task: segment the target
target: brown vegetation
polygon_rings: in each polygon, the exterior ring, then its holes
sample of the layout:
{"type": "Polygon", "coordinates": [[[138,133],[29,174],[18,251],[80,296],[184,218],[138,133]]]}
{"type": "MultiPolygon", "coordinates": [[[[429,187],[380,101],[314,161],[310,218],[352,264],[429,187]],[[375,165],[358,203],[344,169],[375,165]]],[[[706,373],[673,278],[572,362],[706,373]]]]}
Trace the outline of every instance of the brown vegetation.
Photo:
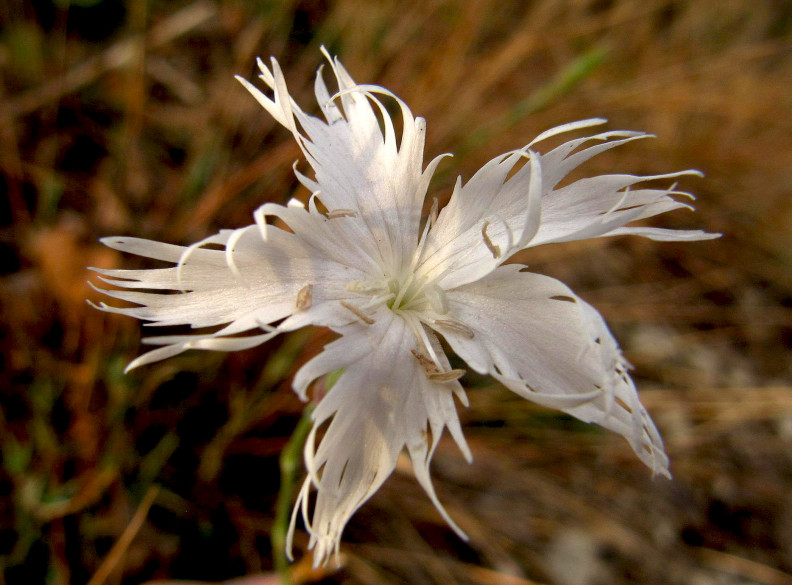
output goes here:
{"type": "Polygon", "coordinates": [[[675,480],[652,479],[623,440],[527,403],[482,378],[467,377],[472,403],[462,420],[476,460],[469,467],[449,443],[442,443],[433,470],[440,497],[472,540],[462,544],[445,525],[404,465],[353,519],[345,534],[343,568],[318,574],[297,563],[294,581],[338,583],[611,584],[792,584],[792,189],[792,9],[787,2],[642,0],[300,1],[248,3],[232,0],[182,2],[9,0],[0,9],[0,295],[0,448],[0,567],[7,583],[137,583],[154,579],[222,580],[272,569],[269,535],[278,488],[278,458],[303,408],[290,389],[290,375],[329,339],[327,331],[303,331],[253,350],[232,354],[187,354],[124,376],[121,370],[139,351],[140,323],[90,309],[89,267],[129,266],[135,262],[97,244],[98,237],[124,234],[186,244],[218,230],[249,224],[252,211],[264,201],[284,202],[297,188],[291,165],[300,155],[293,141],[232,78],[252,76],[256,55],[278,57],[293,91],[307,106],[321,43],[340,56],[357,80],[385,85],[428,122],[427,155],[455,152],[433,185],[436,196],[447,197],[457,172],[466,177],[496,154],[525,144],[544,128],[598,115],[611,119],[609,128],[646,130],[659,136],[598,157],[585,167],[591,173],[619,170],[647,174],[697,167],[707,175],[680,185],[698,195],[697,214],[675,212],[662,225],[724,232],[723,239],[686,245],[619,238],[538,248],[524,258],[534,270],[560,278],[603,312],[633,364],[641,396],[665,437],[675,480]]]}

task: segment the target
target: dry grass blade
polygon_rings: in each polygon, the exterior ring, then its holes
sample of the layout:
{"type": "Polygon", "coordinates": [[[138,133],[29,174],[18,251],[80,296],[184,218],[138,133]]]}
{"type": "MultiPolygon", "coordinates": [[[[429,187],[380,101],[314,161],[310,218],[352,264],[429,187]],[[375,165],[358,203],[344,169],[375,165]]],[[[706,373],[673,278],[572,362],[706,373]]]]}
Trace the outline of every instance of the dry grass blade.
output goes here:
{"type": "Polygon", "coordinates": [[[764,585],[792,585],[792,573],[783,572],[769,566],[738,556],[710,549],[701,549],[697,551],[703,562],[721,572],[731,574],[764,585]]]}
{"type": "MultiPolygon", "coordinates": [[[[278,493],[278,456],[303,409],[290,387],[291,377],[334,336],[321,329],[234,354],[187,353],[125,377],[123,368],[138,352],[139,324],[89,309],[86,268],[153,267],[98,245],[98,238],[117,234],[185,244],[223,229],[249,225],[259,204],[308,197],[291,172],[300,149],[236,83],[232,75],[255,76],[255,56],[279,58],[296,101],[313,113],[313,73],[321,61],[320,44],[339,56],[357,81],[382,84],[427,120],[426,156],[455,151],[454,163],[442,162],[429,195],[445,205],[458,172],[466,180],[493,156],[523,146],[545,129],[574,120],[605,116],[608,130],[642,129],[659,137],[596,156],[580,172],[649,174],[687,168],[704,170],[705,179],[684,178],[678,188],[696,193],[697,214],[670,213],[661,227],[722,231],[722,240],[682,246],[632,238],[609,238],[538,247],[519,257],[533,271],[560,279],[604,314],[630,362],[643,401],[659,427],[670,455],[673,483],[649,478],[624,441],[522,400],[469,370],[463,379],[472,407],[459,410],[476,462],[470,467],[445,438],[438,446],[431,470],[440,499],[472,539],[466,544],[451,534],[415,480],[406,455],[379,494],[357,512],[345,535],[350,553],[342,568],[312,572],[310,556],[298,561],[295,582],[358,583],[558,584],[639,582],[646,585],[788,584],[792,563],[792,505],[790,499],[792,424],[792,132],[792,10],[784,2],[632,0],[439,0],[240,3],[234,0],[201,0],[175,4],[108,0],[24,3],[17,0],[5,11],[0,49],[0,188],[9,194],[0,205],[0,494],[0,581],[25,583],[191,581],[222,582],[246,574],[266,581],[273,566],[269,540],[278,493]],[[149,489],[130,522],[129,503],[153,483],[164,487],[149,489]]],[[[349,316],[364,325],[369,316],[350,304],[349,316]]],[[[307,295],[288,299],[307,309],[307,295]]],[[[465,365],[452,360],[454,377],[465,365]]]]}
{"type": "Polygon", "coordinates": [[[200,0],[175,13],[153,27],[146,39],[126,39],[115,44],[102,53],[86,60],[68,71],[61,77],[56,78],[46,84],[9,100],[6,105],[7,111],[12,118],[25,115],[51,102],[56,101],[66,94],[70,93],[91,82],[101,75],[111,70],[121,68],[133,61],[137,55],[139,47],[145,43],[149,49],[161,48],[184,34],[209,21],[216,16],[216,5],[212,2],[200,0]]]}
{"type": "Polygon", "coordinates": [[[87,585],[102,585],[110,576],[124,557],[126,551],[142,526],[151,506],[156,498],[160,490],[159,486],[151,486],[147,491],[144,497],[131,520],[100,565],[95,574],[92,576],[87,585]]]}

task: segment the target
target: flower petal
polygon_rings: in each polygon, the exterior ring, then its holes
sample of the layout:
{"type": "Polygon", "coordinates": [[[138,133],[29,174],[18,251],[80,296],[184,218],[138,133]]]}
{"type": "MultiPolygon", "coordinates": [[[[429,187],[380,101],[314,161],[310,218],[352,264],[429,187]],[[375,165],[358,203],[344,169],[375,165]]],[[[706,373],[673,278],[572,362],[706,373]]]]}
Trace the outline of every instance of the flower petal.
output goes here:
{"type": "Polygon", "coordinates": [[[504,154],[492,160],[479,170],[463,187],[459,181],[449,202],[440,213],[423,247],[417,273],[423,278],[433,281],[443,288],[452,288],[481,278],[492,271],[534,236],[540,226],[542,185],[542,172],[538,156],[528,150],[504,154]],[[515,171],[521,161],[526,164],[515,171]]]}
{"type": "MultiPolygon", "coordinates": [[[[595,156],[624,144],[652,136],[643,132],[625,131],[611,131],[568,141],[541,156],[543,177],[542,218],[540,229],[526,247],[531,247],[545,243],[576,240],[594,237],[630,234],[651,237],[648,232],[633,228],[623,228],[627,223],[681,208],[693,209],[690,205],[675,200],[671,195],[692,196],[684,192],[675,191],[673,186],[667,189],[649,189],[629,190],[637,183],[690,175],[701,176],[698,171],[688,170],[656,176],[604,175],[579,180],[559,189],[554,189],[571,171],[595,156]],[[596,143],[581,149],[589,142],[596,143]]],[[[677,235],[680,240],[709,239],[720,236],[701,232],[685,231],[677,235]]],[[[666,234],[666,239],[675,239],[670,235],[666,234]]]]}
{"type": "Polygon", "coordinates": [[[194,328],[222,328],[211,332],[188,335],[146,338],[145,343],[167,346],[145,354],[131,363],[128,369],[176,355],[188,349],[239,350],[263,343],[281,331],[292,330],[311,323],[330,326],[348,324],[350,317],[337,302],[352,296],[343,286],[349,280],[363,278],[365,273],[319,253],[298,237],[274,226],[250,226],[234,231],[226,230],[199,243],[225,246],[225,250],[174,246],[132,238],[104,238],[105,244],[118,250],[176,263],[176,267],[145,270],[96,270],[104,281],[127,290],[97,290],[111,297],[141,306],[121,308],[100,304],[98,308],[148,321],[150,326],[188,325],[194,328]],[[240,338],[237,334],[264,329],[265,333],[240,338]],[[287,317],[277,328],[270,325],[287,317]]]}
{"type": "MultiPolygon", "coordinates": [[[[294,510],[302,510],[311,537],[309,547],[315,549],[314,562],[317,566],[326,563],[338,547],[343,529],[351,515],[370,498],[394,469],[399,454],[405,446],[414,464],[416,476],[444,517],[456,531],[461,533],[441,507],[432,488],[428,471],[432,455],[443,430],[447,427],[465,455],[469,455],[459,424],[452,395],[462,389],[457,382],[441,383],[430,381],[411,351],[418,348],[418,341],[406,322],[385,308],[381,308],[373,315],[374,323],[370,325],[356,324],[345,328],[343,337],[329,344],[321,354],[306,364],[295,379],[295,388],[302,394],[310,379],[340,368],[346,369],[326,396],[321,399],[314,413],[315,425],[304,449],[309,476],[294,510]],[[309,520],[307,503],[310,483],[318,491],[312,516],[309,520]],[[318,429],[325,429],[320,444],[315,446],[318,429]]],[[[445,356],[441,354],[442,365],[450,369],[445,356]]]]}
{"type": "Polygon", "coordinates": [[[458,182],[448,204],[440,213],[425,242],[418,265],[421,276],[437,283],[443,288],[453,288],[482,278],[521,249],[547,243],[613,235],[632,234],[658,239],[687,241],[713,238],[719,235],[695,231],[650,230],[624,226],[629,223],[680,208],[693,208],[676,200],[671,195],[691,196],[673,188],[629,190],[638,183],[687,175],[701,175],[695,170],[646,177],[618,174],[582,179],[558,189],[554,189],[567,174],[592,157],[623,144],[649,136],[641,132],[613,131],[568,141],[542,156],[530,150],[538,142],[551,136],[601,123],[601,118],[563,125],[543,133],[525,149],[501,155],[488,162],[464,185],[458,182]],[[518,165],[523,157],[530,157],[530,164],[518,165]],[[593,141],[598,143],[581,149],[587,143],[593,141]]]}
{"type": "Polygon", "coordinates": [[[446,292],[450,317],[462,323],[473,332],[473,336],[456,333],[452,330],[437,328],[454,350],[475,370],[492,375],[513,391],[530,400],[559,409],[584,421],[596,423],[625,436],[640,459],[656,473],[668,475],[668,462],[659,433],[639,400],[636,390],[627,372],[629,366],[599,314],[559,281],[541,275],[519,272],[518,265],[506,265],[499,268],[483,280],[446,292]]]}
{"type": "Polygon", "coordinates": [[[691,205],[676,200],[671,195],[691,196],[687,193],[674,190],[673,186],[667,189],[630,189],[635,184],[650,181],[675,178],[686,175],[701,175],[695,171],[684,171],[657,176],[605,175],[580,180],[545,195],[542,201],[542,223],[538,232],[526,247],[531,247],[547,243],[577,240],[595,237],[623,235],[638,235],[655,239],[692,241],[717,238],[720,234],[709,234],[702,231],[681,231],[666,229],[656,233],[651,229],[624,226],[631,222],[651,217],[677,209],[692,209],[691,205]]]}
{"type": "Polygon", "coordinates": [[[306,114],[289,97],[283,76],[274,58],[271,72],[260,60],[261,78],[275,94],[273,101],[243,79],[238,78],[274,118],[293,132],[316,176],[315,181],[297,174],[301,181],[314,191],[328,210],[349,209],[359,215],[365,230],[366,245],[377,249],[381,262],[401,272],[409,264],[418,234],[422,203],[438,158],[422,171],[425,134],[425,120],[414,117],[404,102],[382,87],[357,85],[337,58],[333,59],[325,52],[337,80],[339,91],[332,99],[319,70],[315,85],[316,96],[327,122],[306,114]],[[403,129],[398,145],[393,121],[385,107],[374,95],[383,94],[395,100],[400,108],[403,122],[403,129]]]}

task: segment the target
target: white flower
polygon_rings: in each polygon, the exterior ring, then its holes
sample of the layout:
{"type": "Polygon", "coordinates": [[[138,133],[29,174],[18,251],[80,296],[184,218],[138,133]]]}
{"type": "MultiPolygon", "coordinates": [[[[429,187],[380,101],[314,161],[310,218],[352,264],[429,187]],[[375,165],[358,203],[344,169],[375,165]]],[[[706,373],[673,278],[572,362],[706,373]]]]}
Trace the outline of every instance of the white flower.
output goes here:
{"type": "Polygon", "coordinates": [[[129,369],[195,349],[231,351],[253,347],[287,331],[310,325],[329,327],[341,336],[300,369],[292,385],[303,401],[313,380],[341,368],[344,372],[314,410],[314,426],[303,452],[308,476],[300,492],[293,519],[301,512],[309,531],[316,565],[324,564],[338,548],[344,525],[392,473],[401,450],[407,449],[418,480],[447,522],[464,537],[437,499],[430,480],[429,464],[446,427],[467,459],[472,459],[460,427],[453,398],[468,404],[459,380],[465,370],[451,369],[438,335],[476,372],[490,375],[521,396],[622,434],[652,472],[668,476],[668,462],[659,433],[638,398],[627,363],[599,313],[559,281],[505,262],[517,251],[542,244],[631,233],[662,241],[689,241],[718,237],[702,232],[626,226],[630,223],[689,205],[673,200],[674,188],[631,188],[638,183],[698,173],[687,171],[649,177],[615,174],[583,179],[555,188],[569,172],[599,153],[647,135],[638,132],[614,131],[571,140],[541,155],[535,145],[548,137],[601,124],[601,118],[572,123],[545,132],[524,148],[497,156],[464,184],[458,179],[449,203],[438,213],[436,203],[422,228],[421,208],[439,156],[423,168],[425,120],[414,117],[404,102],[380,86],[357,85],[338,60],[327,55],[340,91],[331,97],[319,69],[314,88],[324,120],[305,114],[290,96],[277,60],[268,68],[259,60],[260,78],[275,95],[271,99],[245,80],[238,78],[268,112],[293,133],[314,173],[313,180],[294,170],[312,194],[306,207],[294,200],[286,207],[269,203],[256,210],[254,225],[218,233],[187,248],[128,237],[104,238],[110,248],[172,263],[174,267],[150,270],[98,270],[108,283],[126,289],[178,291],[182,294],[105,290],[106,295],[140,305],[132,308],[99,307],[160,325],[184,325],[212,331],[188,335],[145,338],[144,343],[160,346],[131,362],[129,369]],[[400,138],[379,95],[396,101],[404,123],[400,138]],[[268,218],[280,218],[292,231],[269,225],[268,218]],[[310,491],[317,490],[313,512],[309,510],[310,491]]]}

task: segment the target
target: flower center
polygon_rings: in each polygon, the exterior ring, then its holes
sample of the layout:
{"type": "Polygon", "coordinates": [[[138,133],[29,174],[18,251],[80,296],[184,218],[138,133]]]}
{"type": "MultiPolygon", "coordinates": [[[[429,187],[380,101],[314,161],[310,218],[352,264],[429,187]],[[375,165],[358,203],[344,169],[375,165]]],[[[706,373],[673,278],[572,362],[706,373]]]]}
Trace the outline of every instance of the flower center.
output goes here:
{"type": "Polygon", "coordinates": [[[422,283],[413,277],[412,273],[408,277],[401,281],[397,279],[391,279],[388,283],[388,288],[393,296],[386,304],[394,311],[416,309],[418,304],[422,304],[423,290],[422,283]]]}
{"type": "Polygon", "coordinates": [[[389,290],[395,295],[388,302],[388,306],[394,311],[413,311],[422,312],[431,311],[442,315],[448,312],[445,294],[437,285],[411,273],[403,280],[392,279],[389,283],[389,290]]]}
{"type": "Polygon", "coordinates": [[[417,312],[422,313],[428,311],[440,314],[447,314],[447,309],[445,295],[439,287],[431,282],[427,282],[425,278],[417,278],[413,272],[401,279],[393,278],[387,280],[363,282],[357,281],[348,282],[344,287],[349,290],[371,298],[370,306],[384,301],[388,308],[395,312],[417,312]]]}

